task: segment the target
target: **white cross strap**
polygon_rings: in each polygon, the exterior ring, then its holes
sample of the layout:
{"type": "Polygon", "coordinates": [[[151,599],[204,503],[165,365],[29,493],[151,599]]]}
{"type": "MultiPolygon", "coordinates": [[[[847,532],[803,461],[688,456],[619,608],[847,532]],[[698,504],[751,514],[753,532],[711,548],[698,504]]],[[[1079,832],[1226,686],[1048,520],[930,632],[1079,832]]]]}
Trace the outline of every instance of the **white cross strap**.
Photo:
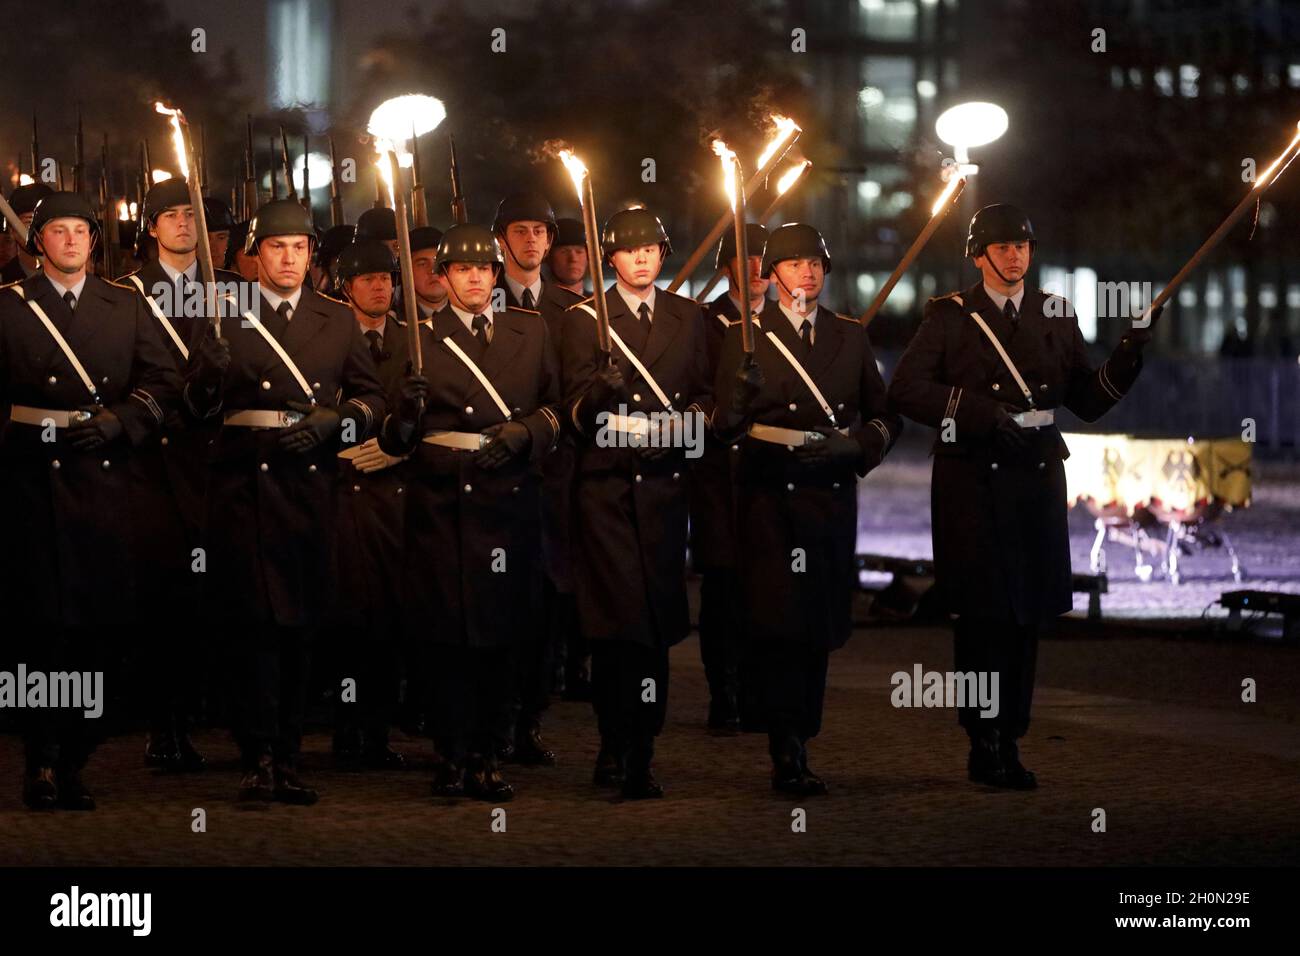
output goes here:
{"type": "Polygon", "coordinates": [[[146,292],[143,284],[137,274],[131,274],[126,277],[137,289],[146,301],[154,315],[182,355],[187,361],[189,357],[189,350],[181,339],[172,323],[150,295],[146,292]]]}
{"type": "Polygon", "coordinates": [[[40,305],[33,300],[27,299],[20,285],[16,284],[9,286],[19,298],[25,301],[47,330],[74,369],[93,400],[98,404],[99,400],[98,392],[91,379],[79,359],[40,305]]]}
{"type": "Polygon", "coordinates": [[[510,421],[511,411],[480,367],[449,337],[442,340],[443,344],[462,361],[485,389],[505,419],[510,421]]]}
{"type": "Polygon", "coordinates": [[[251,312],[245,311],[243,316],[259,333],[271,348],[273,349],[300,386],[310,403],[316,404],[315,396],[301,372],[278,341],[251,312]]]}
{"type": "MultiPolygon", "coordinates": [[[[976,311],[972,310],[968,314],[978,325],[991,342],[1029,403],[1032,407],[1034,403],[1032,392],[1023,379],[1016,366],[993,331],[976,311]]],[[[962,299],[954,294],[953,298],[960,306],[964,307],[962,299]]]]}
{"type": "Polygon", "coordinates": [[[804,367],[779,339],[773,331],[767,331],[765,335],[779,351],[800,377],[812,393],[833,426],[838,427],[834,412],[822,393],[804,367]]]}
{"type": "MultiPolygon", "coordinates": [[[[609,332],[612,341],[623,353],[635,368],[644,381],[648,384],[665,409],[672,409],[672,405],[666,394],[648,370],[635,354],[629,349],[621,338],[611,326],[609,332]]],[[[581,302],[578,307],[588,312],[593,318],[597,318],[596,310],[581,302]]]]}

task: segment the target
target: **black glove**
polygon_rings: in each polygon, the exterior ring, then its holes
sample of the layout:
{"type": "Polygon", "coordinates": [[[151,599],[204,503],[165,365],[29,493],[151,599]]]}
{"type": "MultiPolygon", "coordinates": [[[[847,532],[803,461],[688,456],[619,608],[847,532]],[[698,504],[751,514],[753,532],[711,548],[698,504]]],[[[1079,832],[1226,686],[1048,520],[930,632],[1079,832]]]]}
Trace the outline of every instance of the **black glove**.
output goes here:
{"type": "Polygon", "coordinates": [[[754,360],[752,353],[745,356],[735,375],[728,408],[736,415],[743,417],[766,382],[761,369],[754,360]]]}
{"type": "Polygon", "coordinates": [[[230,343],[227,339],[217,337],[214,329],[210,323],[197,349],[196,381],[199,386],[210,392],[214,391],[220,386],[231,363],[230,343]]]}
{"type": "Polygon", "coordinates": [[[829,466],[850,466],[856,471],[862,463],[863,451],[857,440],[832,428],[823,427],[814,430],[825,437],[821,440],[808,442],[794,448],[793,455],[800,464],[809,468],[829,466]]]}
{"type": "Polygon", "coordinates": [[[417,428],[426,401],[430,384],[428,379],[422,375],[414,374],[408,365],[407,374],[402,383],[398,393],[398,422],[409,429],[417,428]]]}
{"type": "Polygon", "coordinates": [[[652,417],[651,426],[645,438],[646,444],[634,446],[634,451],[645,461],[656,461],[667,456],[676,449],[684,446],[683,419],[681,415],[675,413],[660,420],[662,425],[656,428],[652,417]]]}
{"type": "Polygon", "coordinates": [[[291,409],[303,413],[304,417],[299,422],[282,430],[279,439],[280,446],[287,451],[298,453],[304,453],[314,448],[334,435],[340,427],[341,417],[336,410],[303,402],[288,402],[287,406],[291,409]]]}
{"type": "Polygon", "coordinates": [[[1001,451],[1012,454],[1022,452],[1028,447],[1029,438],[1025,431],[1012,417],[1018,410],[1013,406],[1003,403],[999,409],[992,435],[994,443],[1001,451]]]}
{"type": "Polygon", "coordinates": [[[598,368],[588,393],[590,405],[588,410],[593,413],[605,410],[613,411],[620,404],[627,404],[627,391],[625,381],[616,363],[612,360],[598,368]]]}
{"type": "Polygon", "coordinates": [[[93,450],[119,437],[123,432],[123,426],[119,418],[109,409],[97,406],[83,406],[79,411],[91,413],[91,417],[83,421],[71,423],[65,431],[67,442],[74,448],[81,451],[93,450]]]}
{"type": "Polygon", "coordinates": [[[483,433],[488,436],[490,442],[475,455],[474,462],[480,469],[493,470],[499,468],[512,459],[526,453],[531,447],[532,442],[531,435],[526,427],[519,422],[509,421],[485,429],[483,433]]]}

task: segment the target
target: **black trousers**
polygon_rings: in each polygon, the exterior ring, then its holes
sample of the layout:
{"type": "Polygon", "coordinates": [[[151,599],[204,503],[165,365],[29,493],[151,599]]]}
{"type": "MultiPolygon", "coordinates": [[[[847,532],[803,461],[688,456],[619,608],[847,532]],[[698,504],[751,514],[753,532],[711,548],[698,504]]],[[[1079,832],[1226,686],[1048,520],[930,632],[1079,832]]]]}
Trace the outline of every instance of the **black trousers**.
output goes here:
{"type": "Polygon", "coordinates": [[[541,575],[543,580],[537,584],[541,611],[540,620],[530,622],[520,635],[514,658],[515,672],[514,695],[512,702],[510,732],[512,737],[517,726],[524,727],[539,723],[549,703],[554,661],[552,646],[553,638],[551,619],[556,612],[554,604],[557,597],[547,576],[541,575]]]}
{"type": "Polygon", "coordinates": [[[1040,628],[1036,626],[1022,626],[1013,621],[976,618],[964,615],[954,620],[954,671],[998,674],[998,716],[991,718],[981,717],[978,705],[958,708],[959,723],[972,737],[990,728],[997,729],[1002,736],[1015,740],[1025,735],[1029,725],[1040,628]]]}
{"type": "Polygon", "coordinates": [[[466,754],[480,754],[490,762],[494,762],[496,752],[510,740],[511,706],[514,676],[511,648],[480,648],[455,645],[433,644],[428,647],[429,681],[431,692],[430,727],[437,751],[445,759],[458,766],[464,766],[466,754]]]}
{"type": "Polygon", "coordinates": [[[245,769],[255,767],[260,756],[268,752],[279,762],[294,763],[300,750],[309,679],[312,640],[309,628],[272,625],[252,626],[237,637],[232,673],[235,689],[236,738],[239,744],[245,769]]]}
{"type": "Polygon", "coordinates": [[[661,733],[665,722],[669,681],[669,660],[667,647],[650,647],[630,641],[594,640],[592,644],[592,696],[603,747],[621,753],[653,748],[653,739],[661,733]],[[647,678],[654,681],[654,700],[643,700],[648,693],[644,682],[647,678]]]}
{"type": "Polygon", "coordinates": [[[382,747],[388,743],[390,726],[396,717],[400,688],[398,650],[401,634],[397,621],[383,613],[367,615],[364,623],[356,628],[331,628],[333,682],[331,689],[335,703],[335,729],[357,728],[364,733],[366,747],[382,747]],[[345,700],[342,693],[342,683],[346,678],[355,681],[355,695],[352,701],[345,700]]]}
{"type": "MultiPolygon", "coordinates": [[[[46,676],[47,696],[52,690],[50,675],[59,672],[80,672],[83,677],[83,703],[87,702],[84,678],[97,672],[103,675],[98,703],[101,713],[99,717],[86,717],[84,708],[23,707],[12,712],[23,740],[27,771],[49,766],[77,771],[83,767],[94,750],[107,736],[114,682],[120,673],[114,666],[114,655],[101,644],[102,635],[92,628],[39,626],[40,641],[19,640],[17,649],[19,656],[11,660],[7,653],[2,668],[17,676],[17,663],[24,663],[28,675],[39,672],[46,676]]],[[[17,693],[26,695],[27,687],[17,687],[17,693]]]]}
{"type": "Polygon", "coordinates": [[[741,672],[741,655],[742,611],[740,583],[735,569],[726,567],[706,567],[701,570],[701,583],[699,621],[699,637],[701,657],[712,700],[720,700],[730,694],[735,696],[739,705],[743,684],[741,672]]]}
{"type": "Polygon", "coordinates": [[[544,600],[552,669],[562,667],[566,686],[587,672],[586,663],[590,653],[589,645],[580,632],[576,596],[571,592],[559,592],[548,576],[544,583],[544,600]]]}
{"type": "Polygon", "coordinates": [[[800,748],[820,731],[823,711],[830,649],[823,646],[802,642],[779,640],[755,642],[754,648],[761,685],[761,695],[772,757],[790,756],[796,740],[800,748]]]}

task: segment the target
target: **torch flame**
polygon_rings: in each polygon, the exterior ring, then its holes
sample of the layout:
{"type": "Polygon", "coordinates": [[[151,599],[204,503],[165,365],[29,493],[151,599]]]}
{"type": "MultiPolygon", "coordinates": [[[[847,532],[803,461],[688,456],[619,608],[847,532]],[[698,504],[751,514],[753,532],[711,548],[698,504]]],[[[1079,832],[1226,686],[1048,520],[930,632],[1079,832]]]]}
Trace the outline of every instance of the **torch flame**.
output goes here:
{"type": "Polygon", "coordinates": [[[948,202],[956,189],[965,181],[965,177],[960,175],[954,175],[949,180],[944,189],[931,208],[932,216],[938,214],[948,202]]]}
{"type": "Polygon", "coordinates": [[[563,149],[558,152],[558,157],[564,165],[574,184],[580,203],[582,202],[583,192],[582,186],[583,180],[588,171],[585,165],[572,150],[563,149]]]}
{"type": "Polygon", "coordinates": [[[767,163],[788,140],[792,135],[802,130],[793,119],[774,113],[771,119],[776,127],[776,131],[758,160],[755,169],[762,169],[767,163]]]}
{"type": "Polygon", "coordinates": [[[117,201],[117,216],[120,221],[129,221],[130,217],[130,209],[125,199],[117,201]]]}
{"type": "Polygon", "coordinates": [[[138,203],[132,200],[129,204],[129,209],[131,220],[137,220],[139,211],[138,203]]]}
{"type": "Polygon", "coordinates": [[[800,164],[795,166],[788,170],[778,179],[776,187],[776,192],[778,196],[784,195],[804,173],[812,164],[810,160],[805,160],[800,164]]]}
{"type": "MultiPolygon", "coordinates": [[[[1279,166],[1287,155],[1291,153],[1300,142],[1300,132],[1299,130],[1296,135],[1285,150],[1278,157],[1257,179],[1253,188],[1257,189],[1261,188],[1268,183],[1279,166]]],[[[1296,126],[1300,129],[1300,122],[1296,126]]]]}
{"type": "Polygon", "coordinates": [[[734,213],[736,206],[736,193],[737,189],[736,180],[737,158],[735,152],[726,146],[722,140],[716,138],[712,143],[712,148],[715,154],[719,157],[722,164],[724,176],[724,187],[732,209],[734,213]]]}
{"type": "Polygon", "coordinates": [[[394,144],[386,139],[376,139],[375,144],[377,155],[375,164],[387,188],[390,208],[396,209],[396,199],[395,186],[392,176],[392,170],[388,155],[394,151],[394,144]]]}
{"type": "Polygon", "coordinates": [[[155,169],[151,171],[150,179],[152,183],[155,184],[168,180],[172,178],[172,174],[166,170],[160,169],[155,169]]]}
{"type": "MultiPolygon", "coordinates": [[[[184,138],[181,128],[181,119],[183,115],[179,109],[170,109],[160,102],[155,102],[155,112],[168,116],[172,127],[172,138],[178,164],[183,178],[188,179],[190,174],[184,138]]],[[[162,181],[157,179],[155,174],[155,182],[162,181]]]]}

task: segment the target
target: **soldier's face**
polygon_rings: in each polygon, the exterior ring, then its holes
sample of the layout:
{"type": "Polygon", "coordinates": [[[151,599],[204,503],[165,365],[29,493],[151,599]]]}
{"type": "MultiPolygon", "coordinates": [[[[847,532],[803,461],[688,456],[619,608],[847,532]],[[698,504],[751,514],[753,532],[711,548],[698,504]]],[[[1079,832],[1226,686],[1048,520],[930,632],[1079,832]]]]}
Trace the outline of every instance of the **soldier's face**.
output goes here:
{"type": "Polygon", "coordinates": [[[660,245],[643,245],[634,249],[617,249],[610,257],[620,279],[627,285],[636,290],[641,290],[650,286],[658,276],[662,264],[660,245]]]}
{"type": "Polygon", "coordinates": [[[823,260],[819,257],[807,257],[780,261],[774,265],[773,270],[780,281],[783,293],[794,296],[801,292],[805,301],[815,300],[820,294],[824,284],[825,275],[823,260]]]}
{"type": "MultiPolygon", "coordinates": [[[[11,224],[6,231],[15,244],[19,253],[25,256],[26,254],[17,232],[11,224]]],[[[30,226],[34,213],[28,212],[19,214],[19,218],[25,226],[30,226]]]]}
{"type": "Polygon", "coordinates": [[[160,247],[173,254],[186,255],[194,251],[197,245],[197,235],[193,207],[189,205],[168,208],[160,213],[149,228],[149,234],[156,239],[160,247]]]}
{"type": "Polygon", "coordinates": [[[1001,283],[1004,279],[1013,284],[1023,280],[1029,266],[1031,255],[1029,243],[1024,241],[1005,243],[993,243],[986,246],[985,255],[976,258],[975,262],[987,281],[1001,283]],[[996,273],[990,266],[996,266],[996,273]]]}
{"type": "Polygon", "coordinates": [[[495,270],[490,264],[454,262],[448,264],[445,274],[453,300],[466,310],[477,314],[483,311],[486,306],[495,282],[495,270]]]}
{"type": "Polygon", "coordinates": [[[354,306],[372,319],[385,315],[390,309],[393,297],[393,283],[391,273],[382,272],[359,275],[348,280],[346,291],[354,306]]]}
{"type": "Polygon", "coordinates": [[[306,235],[269,236],[258,244],[257,253],[260,280],[278,293],[289,294],[301,286],[305,278],[310,262],[311,243],[306,235]]]}
{"type": "Polygon", "coordinates": [[[550,244],[547,224],[536,221],[520,221],[510,223],[506,226],[505,239],[514,257],[522,268],[529,271],[539,268],[542,261],[548,253],[550,244]]]}
{"type": "Polygon", "coordinates": [[[41,231],[39,248],[43,250],[42,255],[45,265],[67,275],[75,275],[85,269],[92,249],[92,237],[89,224],[81,218],[66,217],[51,220],[41,231]]]}
{"type": "Polygon", "coordinates": [[[255,256],[246,255],[242,250],[236,250],[234,261],[235,268],[243,279],[247,281],[257,281],[259,274],[259,259],[255,256]]]}
{"type": "Polygon", "coordinates": [[[221,263],[225,261],[227,254],[230,234],[228,230],[208,232],[209,243],[214,263],[221,263]]]}
{"type": "Polygon", "coordinates": [[[577,285],[582,281],[587,271],[588,260],[586,247],[577,245],[558,246],[551,252],[549,262],[552,273],[558,282],[568,285],[577,285]]]}
{"type": "MultiPolygon", "coordinates": [[[[756,299],[766,295],[771,279],[761,277],[762,255],[750,255],[748,259],[748,266],[749,294],[751,299],[756,299]]],[[[732,258],[730,266],[730,275],[733,290],[739,288],[734,278],[737,274],[738,259],[732,258]]]]}
{"type": "Polygon", "coordinates": [[[433,268],[436,254],[434,249],[425,249],[414,253],[412,258],[414,286],[418,298],[436,309],[441,309],[447,298],[447,288],[444,278],[433,268]]]}

